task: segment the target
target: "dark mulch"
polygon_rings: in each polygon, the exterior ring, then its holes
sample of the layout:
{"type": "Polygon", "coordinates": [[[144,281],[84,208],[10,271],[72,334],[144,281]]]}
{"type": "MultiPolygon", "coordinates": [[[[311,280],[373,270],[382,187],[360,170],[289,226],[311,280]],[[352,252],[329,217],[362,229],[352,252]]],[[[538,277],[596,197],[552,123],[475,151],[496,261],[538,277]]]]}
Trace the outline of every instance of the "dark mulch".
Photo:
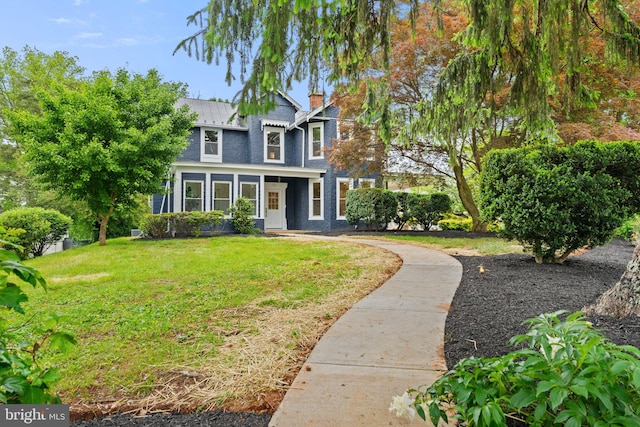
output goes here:
{"type": "MultiPolygon", "coordinates": [[[[531,255],[463,256],[456,257],[463,266],[463,277],[454,297],[445,325],[445,355],[449,368],[465,356],[496,357],[514,349],[506,343],[511,337],[526,332],[527,328],[521,324],[524,320],[543,314],[563,310],[575,312],[592,303],[604,292],[618,281],[632,256],[634,247],[631,243],[615,238],[611,243],[578,256],[572,256],[563,265],[537,265],[531,255]],[[484,265],[485,273],[481,275],[478,268],[484,265]]],[[[640,317],[633,316],[622,319],[603,317],[588,318],[596,327],[601,329],[609,340],[617,344],[640,347],[640,317]]]]}
{"type": "MultiPolygon", "coordinates": [[[[526,319],[558,310],[578,311],[595,301],[597,297],[616,283],[624,271],[633,251],[633,244],[620,240],[615,240],[606,246],[594,249],[582,255],[570,257],[563,265],[536,265],[531,255],[465,256],[456,257],[463,266],[463,275],[461,283],[454,297],[445,327],[445,353],[447,365],[451,367],[462,358],[471,356],[486,357],[500,356],[512,350],[506,343],[511,337],[526,332],[526,327],[521,324],[526,319]],[[481,276],[477,268],[482,264],[486,272],[481,276]]],[[[227,427],[266,427],[270,419],[270,414],[235,413],[219,411],[211,411],[184,415],[156,414],[138,418],[128,415],[119,415],[74,423],[73,427],[103,427],[130,426],[159,427],[163,426],[180,427],[194,426],[227,427]]],[[[605,317],[589,318],[612,341],[618,344],[629,344],[640,348],[640,317],[632,317],[620,320],[605,317]]],[[[456,237],[459,232],[438,233],[438,235],[456,237]]],[[[464,237],[474,237],[466,232],[464,237]]]]}
{"type": "Polygon", "coordinates": [[[207,411],[205,412],[186,414],[154,414],[142,417],[121,414],[92,420],[79,421],[71,425],[75,427],[186,427],[267,427],[271,416],[268,414],[238,413],[219,411],[207,411]]]}

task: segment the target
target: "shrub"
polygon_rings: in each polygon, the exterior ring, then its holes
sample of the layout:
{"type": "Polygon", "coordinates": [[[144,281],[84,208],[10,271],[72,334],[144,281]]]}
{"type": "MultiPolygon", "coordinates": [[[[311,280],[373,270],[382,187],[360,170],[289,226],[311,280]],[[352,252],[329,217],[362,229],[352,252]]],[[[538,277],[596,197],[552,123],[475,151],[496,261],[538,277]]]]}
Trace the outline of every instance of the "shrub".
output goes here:
{"type": "Polygon", "coordinates": [[[386,229],[387,225],[397,216],[398,200],[395,193],[379,188],[359,188],[347,191],[346,202],[346,211],[345,216],[348,223],[352,225],[356,225],[360,222],[364,222],[368,229],[374,229],[378,231],[386,229]]]}
{"type": "Polygon", "coordinates": [[[438,221],[438,225],[441,230],[453,230],[471,232],[473,223],[471,218],[449,218],[447,219],[443,219],[438,221]]]}
{"type": "MultiPolygon", "coordinates": [[[[44,323],[44,328],[35,332],[38,337],[34,342],[26,342],[24,338],[16,335],[17,326],[10,327],[7,318],[0,315],[0,402],[7,404],[52,404],[61,403],[59,397],[50,391],[50,387],[61,379],[57,369],[38,362],[46,352],[66,352],[76,342],[73,336],[59,329],[60,318],[52,314],[44,323]]],[[[46,290],[46,282],[39,272],[33,268],[20,263],[18,255],[0,247],[0,311],[2,315],[11,311],[24,315],[22,304],[29,299],[20,287],[20,283],[29,284],[35,288],[39,286],[46,290]],[[10,280],[15,278],[19,279],[18,283],[10,280]]],[[[0,241],[0,246],[5,245],[12,246],[5,241],[0,241]]]]}
{"type": "Polygon", "coordinates": [[[0,214],[0,225],[6,228],[8,234],[12,234],[11,229],[21,229],[25,231],[18,236],[13,235],[12,242],[22,247],[21,249],[13,249],[23,260],[33,256],[40,256],[52,245],[59,241],[66,234],[68,229],[72,222],[71,218],[68,217],[55,210],[45,209],[37,207],[33,208],[21,208],[10,210],[0,214]]]}
{"type": "Polygon", "coordinates": [[[532,251],[537,262],[563,262],[572,251],[585,246],[592,247],[607,243],[624,220],[640,209],[640,200],[633,195],[640,190],[640,145],[632,143],[605,143],[583,142],[574,146],[561,148],[556,147],[526,148],[491,151],[486,157],[480,185],[480,199],[484,220],[500,220],[503,227],[502,235],[509,239],[516,239],[526,248],[532,251]]]}
{"type": "Polygon", "coordinates": [[[255,206],[250,200],[244,197],[239,197],[230,208],[229,212],[231,216],[231,220],[235,230],[242,234],[250,234],[255,233],[257,229],[253,217],[255,214],[255,206]]]}
{"type": "Polygon", "coordinates": [[[140,225],[141,229],[145,235],[155,238],[174,237],[199,237],[205,229],[212,230],[222,222],[223,214],[221,211],[210,211],[206,212],[196,211],[190,211],[188,212],[181,212],[145,215],[140,225]]]}
{"type": "Polygon", "coordinates": [[[427,231],[444,216],[444,214],[451,210],[451,200],[447,194],[441,193],[434,193],[429,195],[416,195],[416,205],[413,207],[412,212],[415,218],[416,222],[422,225],[424,230],[427,231]]]}
{"type": "Polygon", "coordinates": [[[637,409],[640,405],[640,350],[631,346],[619,346],[609,342],[578,313],[571,314],[563,321],[559,318],[563,311],[528,320],[529,330],[527,334],[512,338],[510,344],[522,348],[497,358],[465,358],[430,387],[410,390],[401,398],[395,398],[391,409],[410,415],[417,413],[423,419],[429,418],[435,426],[441,419],[448,423],[446,411],[455,405],[455,418],[466,421],[466,425],[483,426],[506,426],[506,419],[519,420],[524,425],[549,426],[555,425],[582,426],[640,425],[637,409]]]}

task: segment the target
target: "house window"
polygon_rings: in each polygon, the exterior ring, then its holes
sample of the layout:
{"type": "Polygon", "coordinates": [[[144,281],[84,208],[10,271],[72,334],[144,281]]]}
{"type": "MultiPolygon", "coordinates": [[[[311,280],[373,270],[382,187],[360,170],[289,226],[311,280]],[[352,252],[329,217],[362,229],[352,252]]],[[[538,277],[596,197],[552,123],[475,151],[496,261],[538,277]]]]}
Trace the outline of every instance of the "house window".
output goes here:
{"type": "Polygon", "coordinates": [[[201,157],[202,161],[214,161],[218,162],[222,161],[222,130],[218,129],[202,129],[201,134],[201,157]]]}
{"type": "Polygon", "coordinates": [[[314,158],[323,158],[324,141],[323,132],[323,123],[315,123],[309,125],[309,157],[313,159],[314,158]]]}
{"type": "Polygon", "coordinates": [[[369,178],[360,178],[358,182],[359,188],[374,188],[375,186],[375,179],[369,178]]]}
{"type": "Polygon", "coordinates": [[[339,139],[343,141],[347,141],[351,139],[352,135],[352,129],[351,122],[343,120],[339,120],[338,123],[338,131],[339,139]]]}
{"type": "Polygon", "coordinates": [[[231,182],[213,182],[213,210],[219,210],[224,212],[224,214],[228,214],[229,208],[231,205],[231,182]]]}
{"type": "Polygon", "coordinates": [[[184,211],[203,211],[203,181],[184,181],[184,199],[183,201],[184,211]]]}
{"type": "Polygon", "coordinates": [[[309,192],[310,196],[309,201],[310,202],[309,211],[310,212],[309,219],[323,219],[323,203],[324,199],[323,194],[323,182],[320,178],[316,180],[309,180],[309,192]]]}
{"type": "Polygon", "coordinates": [[[254,215],[257,216],[257,209],[258,205],[257,200],[257,183],[240,183],[241,192],[241,196],[249,200],[253,204],[254,208],[254,215]]]}
{"type": "Polygon", "coordinates": [[[338,179],[336,184],[337,186],[336,193],[337,195],[336,218],[342,220],[346,219],[346,199],[347,191],[353,188],[353,180],[349,179],[338,179]]]}
{"type": "Polygon", "coordinates": [[[265,158],[265,162],[284,163],[284,128],[270,127],[264,127],[265,158]]]}

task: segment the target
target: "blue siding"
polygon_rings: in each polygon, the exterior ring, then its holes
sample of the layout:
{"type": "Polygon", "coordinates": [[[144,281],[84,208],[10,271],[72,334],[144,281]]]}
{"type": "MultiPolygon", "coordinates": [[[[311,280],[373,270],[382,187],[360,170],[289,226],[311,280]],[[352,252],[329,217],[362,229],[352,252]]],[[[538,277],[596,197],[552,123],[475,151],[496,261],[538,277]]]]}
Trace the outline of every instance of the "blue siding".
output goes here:
{"type": "Polygon", "coordinates": [[[193,128],[190,134],[187,138],[189,144],[185,150],[183,151],[182,155],[178,157],[178,160],[195,161],[200,161],[200,128],[193,128]]]}
{"type": "Polygon", "coordinates": [[[248,145],[248,133],[245,131],[239,131],[227,130],[223,130],[222,147],[222,159],[223,163],[230,163],[241,164],[248,163],[249,156],[248,145]]]}

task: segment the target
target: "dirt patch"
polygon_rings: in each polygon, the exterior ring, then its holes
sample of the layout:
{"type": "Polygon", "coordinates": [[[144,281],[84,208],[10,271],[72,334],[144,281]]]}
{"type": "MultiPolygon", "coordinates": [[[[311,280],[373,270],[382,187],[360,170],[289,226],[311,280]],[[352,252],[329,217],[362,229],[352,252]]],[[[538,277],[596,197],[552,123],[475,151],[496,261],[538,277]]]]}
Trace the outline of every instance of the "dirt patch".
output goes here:
{"type": "Polygon", "coordinates": [[[102,272],[104,273],[99,273],[87,275],[81,275],[66,277],[52,277],[47,279],[47,283],[67,283],[83,281],[92,281],[101,278],[110,276],[110,273],[102,272]]]}

